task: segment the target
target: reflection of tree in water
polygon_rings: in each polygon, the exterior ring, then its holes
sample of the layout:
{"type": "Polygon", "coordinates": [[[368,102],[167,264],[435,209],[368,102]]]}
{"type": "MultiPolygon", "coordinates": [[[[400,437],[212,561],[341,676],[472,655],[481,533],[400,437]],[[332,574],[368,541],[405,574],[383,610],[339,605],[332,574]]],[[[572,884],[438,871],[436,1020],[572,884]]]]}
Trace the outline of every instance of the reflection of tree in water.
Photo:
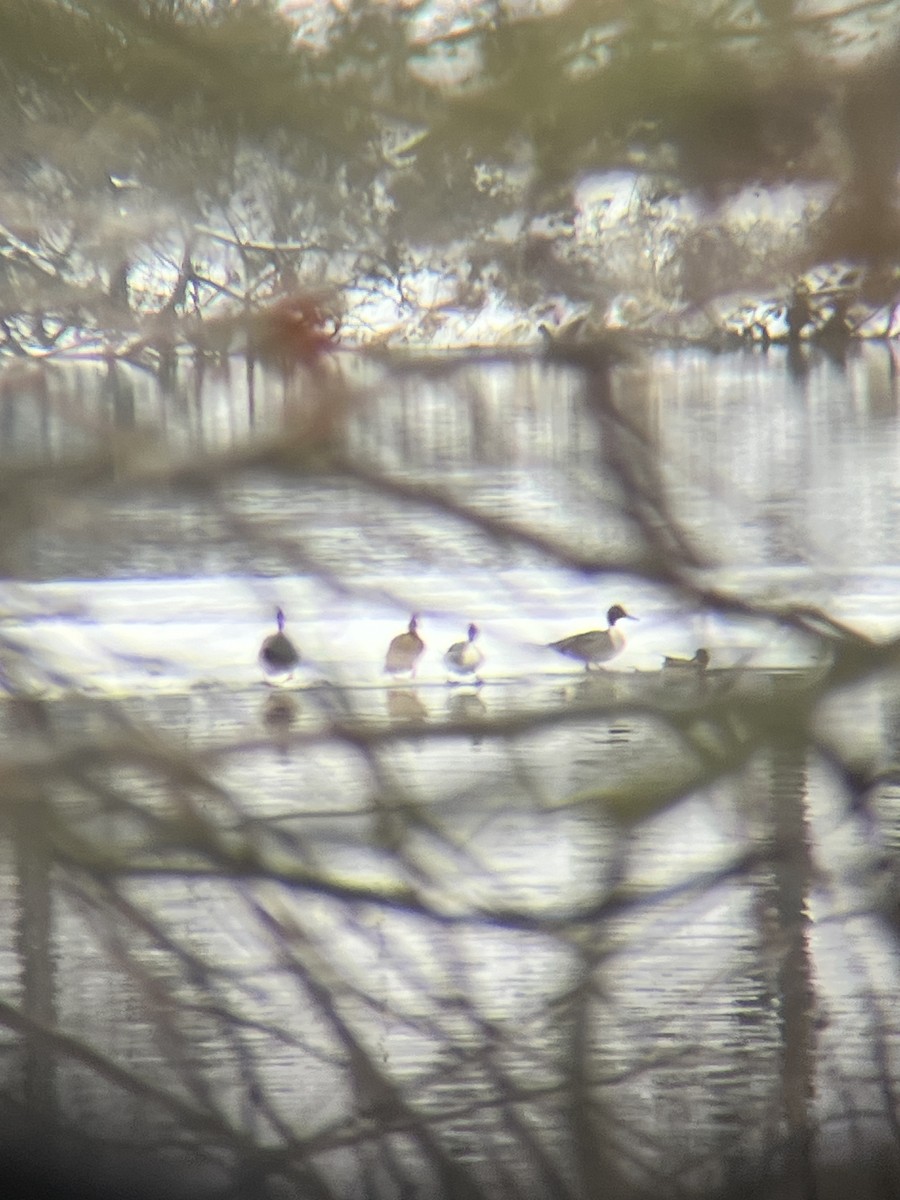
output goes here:
{"type": "MultiPolygon", "coordinates": [[[[816,670],[781,674],[713,661],[705,672],[574,673],[565,681],[356,688],[315,679],[310,686],[191,693],[95,699],[32,653],[27,623],[4,634],[6,887],[15,914],[5,952],[12,1109],[3,1118],[77,1170],[76,1142],[90,1147],[92,1179],[120,1170],[129,1157],[256,1191],[284,1186],[343,1196],[363,1178],[375,1196],[419,1188],[436,1195],[494,1195],[497,1177],[517,1195],[588,1195],[600,1175],[624,1195],[658,1194],[663,1174],[688,1195],[722,1194],[738,1179],[812,1184],[834,1157],[821,1138],[823,1060],[855,1100],[847,1130],[876,1145],[879,1126],[860,1115],[873,1099],[823,1025],[830,963],[808,920],[820,875],[840,873],[816,825],[867,820],[876,840],[892,819],[884,767],[839,749],[818,724],[822,698],[850,686],[888,689],[893,655],[816,610],[753,601],[710,586],[688,530],[678,528],[635,392],[623,417],[622,375],[611,389],[597,360],[574,354],[566,389],[571,425],[509,446],[510,463],[527,454],[566,466],[591,494],[597,528],[628,528],[618,544],[573,540],[478,492],[454,455],[439,469],[452,434],[419,418],[431,405],[401,377],[408,460],[391,468],[389,405],[375,404],[366,438],[364,400],[350,393],[321,496],[338,497],[342,479],[421,528],[402,561],[426,563],[438,552],[431,527],[449,520],[475,559],[487,548],[602,575],[623,565],[707,610],[805,634],[818,649],[816,670]],[[836,784],[822,790],[822,764],[836,784]]],[[[234,491],[249,462],[245,440],[231,436],[194,467],[120,453],[112,477],[99,458],[20,468],[17,561],[78,509],[96,538],[113,487],[118,520],[162,490],[213,517],[235,560],[267,556],[277,576],[313,562],[330,586],[361,587],[358,537],[310,551],[311,526],[259,524],[234,491]],[[24,501],[41,482],[53,485],[55,502],[39,508],[24,501]]],[[[313,374],[284,383],[303,392],[300,424],[269,439],[267,384],[258,391],[259,438],[249,453],[259,485],[305,486],[319,454],[316,388],[325,402],[334,384],[313,374]]],[[[485,408],[470,395],[487,377],[465,363],[454,422],[462,445],[485,408]]],[[[880,1021],[867,1051],[889,1079],[888,1028],[880,1021]]],[[[66,409],[52,405],[45,458],[65,427],[66,409]]],[[[874,972],[863,1004],[872,1020],[884,1001],[874,972]]],[[[179,533],[176,520],[152,532],[159,544],[179,533]]],[[[151,659],[135,654],[120,666],[140,673],[151,659]]],[[[865,899],[870,876],[864,866],[853,885],[865,899]]],[[[536,399],[528,421],[533,436],[544,410],[536,399]]],[[[385,646],[370,650],[376,674],[385,646]]]]}

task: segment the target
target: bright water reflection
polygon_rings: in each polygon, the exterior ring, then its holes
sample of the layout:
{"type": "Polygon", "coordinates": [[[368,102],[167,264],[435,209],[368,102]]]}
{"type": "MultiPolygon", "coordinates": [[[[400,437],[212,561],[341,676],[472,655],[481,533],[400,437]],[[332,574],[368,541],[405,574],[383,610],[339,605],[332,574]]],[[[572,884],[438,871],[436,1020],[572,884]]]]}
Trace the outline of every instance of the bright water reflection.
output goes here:
{"type": "MultiPolygon", "coordinates": [[[[474,368],[435,384],[364,369],[342,433],[351,452],[404,482],[431,481],[482,513],[522,524],[555,542],[616,557],[620,570],[600,581],[554,562],[541,550],[351,478],[242,468],[211,484],[200,476],[159,484],[152,471],[136,493],[127,471],[59,506],[8,551],[2,625],[4,678],[15,695],[0,705],[10,783],[3,892],[18,921],[0,959],[5,995],[33,1020],[78,1039],[41,1056],[41,1041],[9,1035],[20,1078],[43,1081],[62,1127],[89,1131],[101,1159],[136,1127],[164,1142],[163,1161],[189,1161],[210,1186],[227,1178],[249,1143],[275,1153],[269,1175],[325,1196],[364,1194],[496,1195],[498,1178],[522,1194],[587,1196],[596,1172],[628,1194],[699,1193],[779,1158],[772,1146],[826,1129],[833,1144],[881,1137],[898,1033],[884,1015],[898,980],[891,925],[872,913],[872,882],[896,853],[897,793],[888,778],[864,809],[851,807],[832,770],[786,735],[745,756],[747,713],[790,709],[823,662],[819,646],[771,623],[692,611],[681,597],[622,566],[640,555],[640,535],[575,380],[560,367],[474,368]],[[542,648],[549,639],[597,624],[616,599],[642,618],[612,668],[591,677],[542,648]],[[279,603],[307,662],[283,688],[264,683],[255,656],[279,603]],[[429,645],[417,680],[384,686],[383,649],[416,609],[429,645]],[[487,655],[483,688],[447,686],[440,654],[476,618],[487,655]],[[661,656],[712,650],[709,678],[661,679],[661,656]]],[[[747,594],[812,599],[873,635],[895,634],[898,545],[892,467],[900,447],[890,351],[877,346],[839,370],[822,358],[800,376],[778,357],[665,355],[617,371],[613,388],[637,426],[659,441],[670,509],[713,562],[705,576],[747,594]]],[[[300,382],[260,381],[251,413],[235,374],[184,382],[169,397],[120,372],[136,424],[162,431],[163,447],[188,461],[282,431],[307,402],[300,382]]],[[[69,393],[61,373],[37,416],[25,389],[7,410],[6,458],[56,458],[77,397],[79,450],[106,438],[109,395],[86,378],[69,393]]],[[[823,747],[849,740],[877,762],[896,753],[897,688],[890,677],[824,705],[818,723],[823,747]]]]}

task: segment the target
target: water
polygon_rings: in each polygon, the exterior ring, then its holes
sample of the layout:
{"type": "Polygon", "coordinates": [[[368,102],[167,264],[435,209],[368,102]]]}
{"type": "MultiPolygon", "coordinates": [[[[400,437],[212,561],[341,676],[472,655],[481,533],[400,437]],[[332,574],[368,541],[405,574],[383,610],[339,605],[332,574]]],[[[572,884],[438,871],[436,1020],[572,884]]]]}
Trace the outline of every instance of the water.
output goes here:
{"type": "Polygon", "coordinates": [[[2,457],[9,468],[112,447],[111,466],[85,481],[26,479],[20,493],[41,503],[12,507],[0,608],[8,792],[2,888],[14,920],[0,962],[8,1002],[74,1040],[47,1050],[25,1030],[6,1034],[13,1076],[57,1137],[77,1129],[107,1166],[161,1138],[154,1163],[190,1163],[200,1192],[226,1180],[251,1144],[279,1152],[268,1183],[327,1195],[466,1194],[586,1194],[596,1172],[629,1194],[657,1193],[671,1181],[695,1195],[765,1164],[796,1171],[783,1139],[809,1132],[819,1156],[885,1137],[898,1034],[890,1009],[898,975],[890,903],[898,793],[887,780],[864,806],[850,806],[827,752],[876,766],[896,752],[896,687],[890,675],[835,696],[815,712],[819,754],[807,752],[803,697],[829,658],[822,641],[772,620],[703,608],[654,559],[678,522],[698,561],[688,581],[767,604],[814,603],[869,637],[896,636],[898,419],[891,350],[873,345],[843,366],[813,358],[804,374],[782,357],[659,354],[617,370],[611,386],[630,429],[588,414],[577,378],[558,367],[472,364],[433,379],[347,362],[336,434],[362,472],[318,471],[282,448],[318,415],[310,382],[260,378],[249,406],[240,365],[161,394],[146,377],[54,370],[43,411],[27,388],[7,400],[2,457]],[[625,652],[594,676],[543,648],[550,639],[600,624],[614,601],[638,615],[625,652]],[[306,662],[290,681],[265,681],[255,659],[280,604],[306,662]],[[416,681],[385,682],[383,651],[416,610],[428,646],[416,681]],[[448,686],[441,656],[474,619],[482,630],[484,686],[448,686]],[[644,435],[658,444],[667,515],[646,475],[626,480],[620,455],[644,435]],[[662,655],[712,651],[710,678],[662,679],[662,655]],[[131,403],[109,407],[113,383],[131,403]]]}

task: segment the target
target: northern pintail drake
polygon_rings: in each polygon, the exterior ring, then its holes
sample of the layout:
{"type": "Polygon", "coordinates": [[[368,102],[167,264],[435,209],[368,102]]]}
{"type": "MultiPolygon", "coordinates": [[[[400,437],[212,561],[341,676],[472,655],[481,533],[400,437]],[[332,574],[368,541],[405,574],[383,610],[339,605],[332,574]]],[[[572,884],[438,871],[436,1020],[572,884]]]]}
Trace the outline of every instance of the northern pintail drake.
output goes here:
{"type": "Polygon", "coordinates": [[[265,637],[259,652],[259,659],[264,669],[269,673],[274,675],[285,674],[293,671],[300,661],[300,656],[294,644],[284,631],[285,623],[285,614],[279,606],[276,611],[277,632],[265,637]]]}
{"type": "Polygon", "coordinates": [[[610,660],[623,650],[626,642],[625,633],[616,624],[624,618],[638,620],[626,612],[622,606],[614,605],[607,611],[608,628],[603,630],[593,630],[573,635],[551,643],[548,647],[568,657],[584,662],[586,670],[590,670],[592,664],[601,664],[610,660]]]}
{"type": "Polygon", "coordinates": [[[693,671],[699,673],[704,672],[710,663],[710,653],[704,648],[699,648],[691,659],[674,656],[665,656],[663,662],[663,669],[670,670],[693,671]]]}
{"type": "Polygon", "coordinates": [[[479,633],[478,627],[473,623],[468,626],[467,635],[467,640],[454,643],[449,647],[444,656],[444,662],[447,668],[451,673],[461,676],[474,676],[477,683],[481,682],[477,676],[478,670],[484,660],[484,654],[476,644],[479,633]]]}
{"type": "Polygon", "coordinates": [[[390,643],[385,659],[384,670],[388,673],[395,675],[408,674],[414,678],[417,664],[425,648],[425,644],[417,632],[418,624],[418,615],[413,615],[410,620],[407,631],[394,637],[390,643]]]}

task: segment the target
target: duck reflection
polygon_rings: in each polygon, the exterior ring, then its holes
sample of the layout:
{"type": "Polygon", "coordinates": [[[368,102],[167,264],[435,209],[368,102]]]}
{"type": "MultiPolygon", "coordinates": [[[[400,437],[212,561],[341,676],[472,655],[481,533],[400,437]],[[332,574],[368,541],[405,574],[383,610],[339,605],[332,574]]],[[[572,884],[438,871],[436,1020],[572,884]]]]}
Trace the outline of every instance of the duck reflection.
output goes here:
{"type": "Polygon", "coordinates": [[[298,703],[288,692],[276,691],[267,696],[262,708],[261,717],[262,722],[271,735],[273,746],[280,757],[287,759],[291,752],[291,737],[294,726],[300,714],[298,703]]]}
{"type": "Polygon", "coordinates": [[[487,709],[479,690],[464,689],[466,690],[455,690],[447,696],[446,710],[448,718],[457,721],[461,721],[483,719],[487,714],[487,709]]]}
{"type": "MultiPolygon", "coordinates": [[[[465,688],[459,690],[455,690],[447,696],[446,709],[447,719],[455,723],[476,725],[484,721],[487,716],[487,708],[482,698],[480,690],[465,688]]],[[[479,732],[472,730],[472,745],[480,745],[482,739],[479,732]]]]}
{"type": "Polygon", "coordinates": [[[617,692],[617,680],[614,674],[599,671],[586,673],[575,682],[565,688],[563,692],[564,698],[586,704],[605,703],[615,699],[617,692]]]}
{"type": "Polygon", "coordinates": [[[409,689],[387,688],[386,693],[386,704],[388,715],[392,720],[410,722],[425,722],[429,716],[427,707],[420,697],[417,691],[409,689]]]}
{"type": "Polygon", "coordinates": [[[288,692],[280,691],[268,695],[264,704],[262,714],[263,723],[272,730],[286,730],[293,725],[299,714],[299,708],[295,699],[288,692]]]}

